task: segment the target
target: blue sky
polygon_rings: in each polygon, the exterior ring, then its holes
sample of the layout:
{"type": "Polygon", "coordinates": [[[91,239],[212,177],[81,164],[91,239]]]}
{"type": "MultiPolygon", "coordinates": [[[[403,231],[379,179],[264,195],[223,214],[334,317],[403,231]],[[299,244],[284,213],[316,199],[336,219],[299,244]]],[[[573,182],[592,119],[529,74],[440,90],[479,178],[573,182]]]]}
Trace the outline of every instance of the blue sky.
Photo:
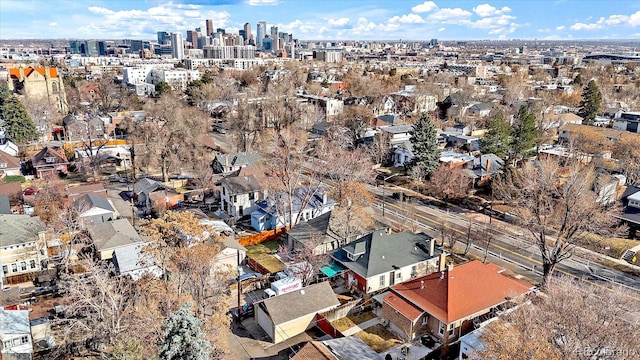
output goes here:
{"type": "Polygon", "coordinates": [[[215,28],[226,28],[228,32],[237,32],[245,22],[251,23],[254,35],[257,21],[264,20],[269,26],[278,25],[280,30],[293,33],[294,37],[305,40],[314,39],[384,40],[475,39],[640,39],[640,1],[609,0],[605,1],[552,0],[472,1],[368,0],[178,0],[167,1],[157,0],[139,1],[133,0],[0,0],[0,39],[41,38],[154,39],[157,31],[186,31],[205,24],[205,19],[213,19],[215,28]]]}

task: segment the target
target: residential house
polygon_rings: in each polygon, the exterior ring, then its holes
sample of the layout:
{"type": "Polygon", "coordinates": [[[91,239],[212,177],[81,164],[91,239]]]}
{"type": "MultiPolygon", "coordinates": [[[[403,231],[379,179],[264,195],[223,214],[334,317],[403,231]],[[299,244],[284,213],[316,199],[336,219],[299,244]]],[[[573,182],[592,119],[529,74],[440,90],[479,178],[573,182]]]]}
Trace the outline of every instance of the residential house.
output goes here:
{"type": "Polygon", "coordinates": [[[315,254],[325,254],[338,248],[342,245],[346,244],[346,240],[342,239],[330,229],[330,222],[332,211],[326,213],[305,222],[300,223],[287,231],[287,244],[290,249],[294,250],[306,247],[310,249],[315,254]]]}
{"type": "Polygon", "coordinates": [[[568,113],[552,114],[545,115],[542,121],[542,125],[545,130],[553,129],[557,129],[562,127],[567,124],[571,124],[582,125],[583,118],[575,114],[567,112],[568,113]]]}
{"type": "Polygon", "coordinates": [[[31,158],[31,164],[34,169],[36,178],[44,178],[55,174],[60,175],[66,175],[68,172],[67,167],[69,163],[63,151],[59,152],[54,149],[49,147],[45,147],[39,152],[31,158]]]}
{"type": "Polygon", "coordinates": [[[412,160],[413,156],[413,145],[410,141],[406,141],[394,148],[393,151],[392,158],[393,162],[393,166],[396,167],[404,166],[412,160]]]}
{"type": "Polygon", "coordinates": [[[255,165],[259,162],[261,158],[258,152],[253,151],[251,152],[243,152],[232,154],[217,154],[213,162],[213,166],[214,172],[219,173],[225,174],[225,175],[238,170],[244,167],[255,165]]]}
{"type": "Polygon", "coordinates": [[[412,131],[413,127],[412,125],[395,125],[393,126],[387,126],[381,128],[382,132],[388,134],[390,143],[392,148],[394,148],[405,142],[410,140],[411,136],[410,132],[412,131]]]}
{"type": "Polygon", "coordinates": [[[33,352],[33,346],[31,334],[31,329],[28,310],[7,310],[0,308],[0,342],[1,346],[0,357],[13,358],[26,359],[30,359],[33,352]]]}
{"type": "Polygon", "coordinates": [[[419,336],[427,334],[435,337],[444,345],[450,344],[473,329],[475,324],[481,323],[484,319],[495,315],[511,301],[533,290],[532,284],[508,276],[503,269],[493,264],[475,260],[454,267],[451,263],[439,272],[412,279],[403,283],[391,286],[389,293],[383,298],[382,317],[388,321],[391,329],[409,341],[419,336]]]}
{"type": "Polygon", "coordinates": [[[476,103],[470,106],[467,110],[467,114],[470,116],[478,117],[482,118],[486,117],[490,115],[492,110],[493,110],[493,104],[489,103],[483,103],[479,102],[481,103],[476,103]]]}
{"type": "Polygon", "coordinates": [[[101,223],[115,219],[119,217],[119,215],[110,200],[106,198],[91,194],[85,194],[74,201],[73,204],[74,208],[78,211],[79,217],[85,226],[92,224],[101,223]]]}
{"type": "Polygon", "coordinates": [[[605,139],[614,143],[625,134],[629,134],[628,132],[609,128],[585,125],[571,124],[566,124],[560,128],[559,139],[564,142],[570,142],[581,136],[597,138],[604,140],[605,139]]]}
{"type": "Polygon", "coordinates": [[[467,135],[467,136],[471,135],[471,126],[463,124],[457,123],[456,124],[447,126],[444,127],[444,133],[448,135],[450,134],[453,135],[467,135]]]}
{"type": "Polygon", "coordinates": [[[12,213],[22,213],[23,209],[23,195],[21,185],[19,182],[6,182],[0,181],[0,195],[8,195],[9,201],[11,207],[12,213]]]}
{"type": "Polygon", "coordinates": [[[640,133],[640,112],[626,112],[622,111],[617,113],[615,119],[614,117],[613,129],[635,133],[640,133]]]}
{"type": "Polygon", "coordinates": [[[504,161],[495,154],[483,154],[473,158],[473,162],[468,162],[465,167],[465,174],[474,181],[474,186],[485,186],[491,178],[496,175],[501,173],[503,168],[505,165],[504,161]]]}
{"type": "Polygon", "coordinates": [[[17,145],[12,142],[8,139],[6,137],[4,128],[0,126],[0,152],[4,152],[10,156],[16,157],[18,155],[19,149],[17,145]]]}
{"type": "Polygon", "coordinates": [[[371,294],[377,292],[397,283],[433,272],[437,269],[438,257],[442,250],[435,248],[435,239],[423,233],[415,234],[410,232],[390,233],[377,230],[333,251],[330,255],[338,264],[347,269],[344,274],[347,286],[354,288],[364,294],[371,294]]]}
{"type": "Polygon", "coordinates": [[[14,284],[29,281],[34,279],[42,269],[46,268],[48,258],[46,240],[45,236],[46,228],[37,216],[0,214],[0,262],[2,269],[1,283],[5,283],[14,284]]]}
{"type": "Polygon", "coordinates": [[[162,269],[154,264],[153,258],[147,253],[143,252],[145,246],[149,246],[149,243],[141,242],[136,242],[120,247],[116,247],[113,251],[113,255],[112,259],[114,264],[116,275],[128,275],[135,281],[146,275],[151,275],[155,277],[161,277],[163,273],[162,269]]]}
{"type": "Polygon", "coordinates": [[[21,166],[20,162],[17,158],[6,153],[0,150],[0,179],[6,176],[14,176],[21,175],[21,166]]]}
{"type": "Polygon", "coordinates": [[[415,89],[415,85],[405,85],[404,89],[400,91],[392,93],[390,95],[383,104],[385,113],[402,114],[406,115],[430,112],[436,111],[437,105],[437,97],[432,95],[420,94],[416,94],[415,89]]]}
{"type": "Polygon", "coordinates": [[[271,230],[288,226],[290,223],[289,215],[294,221],[294,225],[298,223],[307,221],[329,212],[333,209],[336,203],[333,199],[328,198],[327,192],[323,187],[315,190],[307,187],[293,189],[293,204],[292,212],[288,209],[289,197],[288,193],[280,193],[268,196],[265,200],[256,201],[255,205],[257,209],[251,213],[251,221],[252,227],[258,231],[271,230]]]}
{"type": "Polygon", "coordinates": [[[451,168],[457,167],[461,167],[474,160],[474,156],[467,153],[460,153],[452,151],[442,151],[440,155],[439,161],[444,164],[446,164],[451,168]]]}
{"type": "Polygon", "coordinates": [[[132,245],[138,245],[144,242],[142,238],[127,219],[120,219],[112,221],[93,224],[87,227],[89,235],[93,242],[96,253],[96,257],[101,260],[107,260],[112,259],[115,250],[119,248],[126,248],[132,245]]]}
{"type": "Polygon", "coordinates": [[[300,334],[316,325],[316,314],[330,310],[339,307],[340,303],[333,291],[329,282],[325,281],[291,292],[276,296],[254,304],[255,310],[255,315],[258,325],[268,334],[274,344],[280,343],[300,334]]]}
{"type": "Polygon", "coordinates": [[[149,178],[144,178],[137,181],[134,185],[135,196],[137,204],[144,207],[146,212],[156,209],[166,210],[167,207],[170,208],[178,206],[184,199],[184,195],[176,191],[175,189],[160,182],[149,178]]]}
{"type": "Polygon", "coordinates": [[[243,263],[246,257],[246,248],[239,243],[233,236],[224,236],[223,243],[221,251],[214,256],[214,269],[218,269],[222,268],[228,270],[236,271],[239,263],[243,263]]]}
{"type": "Polygon", "coordinates": [[[621,200],[624,207],[624,212],[617,216],[626,223],[629,227],[630,235],[635,235],[636,231],[640,231],[640,187],[636,186],[627,186],[621,197],[621,200]]]}
{"type": "Polygon", "coordinates": [[[344,104],[343,100],[328,97],[306,94],[298,94],[298,97],[305,99],[308,103],[312,105],[320,111],[323,115],[325,119],[330,120],[343,112],[344,104]]]}
{"type": "Polygon", "coordinates": [[[229,177],[225,178],[220,181],[221,193],[221,209],[225,211],[230,217],[241,217],[250,214],[257,209],[256,203],[259,199],[262,187],[252,174],[247,176],[243,176],[229,177]]]}
{"type": "Polygon", "coordinates": [[[362,340],[356,336],[348,336],[338,338],[320,341],[311,341],[304,345],[290,360],[340,360],[347,359],[370,360],[383,360],[382,355],[377,353],[362,340]]]}
{"type": "Polygon", "coordinates": [[[80,141],[84,142],[88,145],[90,140],[94,141],[104,139],[106,138],[105,122],[109,122],[110,118],[106,117],[102,118],[98,116],[88,115],[79,115],[69,114],[62,119],[65,137],[65,140],[70,141],[80,141]]]}
{"type": "Polygon", "coordinates": [[[447,144],[455,148],[461,148],[467,151],[479,151],[480,147],[480,140],[477,136],[457,135],[449,135],[447,138],[447,144]]]}

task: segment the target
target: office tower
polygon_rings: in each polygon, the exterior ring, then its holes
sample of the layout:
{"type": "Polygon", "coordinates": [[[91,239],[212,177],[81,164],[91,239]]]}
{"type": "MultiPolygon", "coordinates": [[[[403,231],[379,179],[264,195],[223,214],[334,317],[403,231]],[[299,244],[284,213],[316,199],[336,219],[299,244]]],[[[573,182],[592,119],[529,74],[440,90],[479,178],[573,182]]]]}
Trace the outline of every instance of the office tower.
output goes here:
{"type": "Polygon", "coordinates": [[[264,21],[259,21],[257,27],[257,32],[256,45],[258,49],[258,50],[262,50],[263,44],[263,39],[265,38],[266,32],[266,22],[264,21]]]}
{"type": "Polygon", "coordinates": [[[274,46],[273,41],[268,35],[263,39],[262,47],[263,46],[262,50],[265,51],[272,51],[274,50],[274,46]]]}
{"type": "Polygon", "coordinates": [[[196,27],[195,30],[197,33],[201,33],[202,32],[202,28],[200,27],[196,27]]]}
{"type": "Polygon", "coordinates": [[[187,33],[187,41],[191,42],[192,46],[192,48],[197,49],[198,47],[198,32],[192,30],[188,30],[187,33]]]}
{"type": "Polygon", "coordinates": [[[223,35],[227,34],[226,33],[225,29],[223,28],[217,28],[216,31],[216,33],[221,33],[223,35]]]}
{"type": "Polygon", "coordinates": [[[250,23],[245,23],[244,26],[244,34],[245,34],[243,38],[247,45],[252,36],[251,31],[251,27],[250,23]]]}
{"type": "Polygon", "coordinates": [[[277,40],[278,34],[278,27],[276,26],[271,26],[270,31],[270,35],[271,39],[275,41],[276,38],[277,40]]]}
{"type": "Polygon", "coordinates": [[[175,32],[171,34],[171,51],[172,57],[180,60],[184,59],[184,49],[182,33],[179,32],[175,32]]]}
{"type": "Polygon", "coordinates": [[[164,31],[160,31],[158,32],[157,33],[157,39],[159,44],[163,45],[166,39],[167,41],[170,37],[170,35],[168,32],[164,31]]]}
{"type": "Polygon", "coordinates": [[[207,36],[211,36],[212,35],[214,31],[213,27],[213,23],[212,19],[207,19],[206,22],[206,34],[207,36]]]}

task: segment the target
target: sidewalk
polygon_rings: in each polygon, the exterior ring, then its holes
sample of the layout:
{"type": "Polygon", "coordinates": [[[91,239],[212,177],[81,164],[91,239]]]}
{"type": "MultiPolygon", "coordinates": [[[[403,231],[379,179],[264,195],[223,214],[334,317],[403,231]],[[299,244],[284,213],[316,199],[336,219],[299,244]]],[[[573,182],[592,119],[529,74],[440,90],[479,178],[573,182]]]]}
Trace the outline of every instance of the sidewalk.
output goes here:
{"type": "Polygon", "coordinates": [[[378,324],[380,322],[380,318],[376,316],[376,318],[371,319],[362,323],[345,330],[346,331],[342,331],[343,336],[349,336],[361,331],[378,324]]]}

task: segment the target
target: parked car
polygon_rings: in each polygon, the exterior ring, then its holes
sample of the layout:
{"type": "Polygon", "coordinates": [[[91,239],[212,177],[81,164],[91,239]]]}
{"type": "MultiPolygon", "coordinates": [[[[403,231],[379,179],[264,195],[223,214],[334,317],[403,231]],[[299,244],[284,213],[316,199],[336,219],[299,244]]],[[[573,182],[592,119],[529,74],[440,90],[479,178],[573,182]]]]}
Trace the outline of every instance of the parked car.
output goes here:
{"type": "Polygon", "coordinates": [[[237,315],[238,319],[242,320],[243,319],[251,317],[254,315],[254,305],[251,303],[246,303],[239,308],[237,315]]]}
{"type": "Polygon", "coordinates": [[[31,187],[27,187],[23,192],[24,195],[35,195],[39,190],[37,188],[31,187]]]}

